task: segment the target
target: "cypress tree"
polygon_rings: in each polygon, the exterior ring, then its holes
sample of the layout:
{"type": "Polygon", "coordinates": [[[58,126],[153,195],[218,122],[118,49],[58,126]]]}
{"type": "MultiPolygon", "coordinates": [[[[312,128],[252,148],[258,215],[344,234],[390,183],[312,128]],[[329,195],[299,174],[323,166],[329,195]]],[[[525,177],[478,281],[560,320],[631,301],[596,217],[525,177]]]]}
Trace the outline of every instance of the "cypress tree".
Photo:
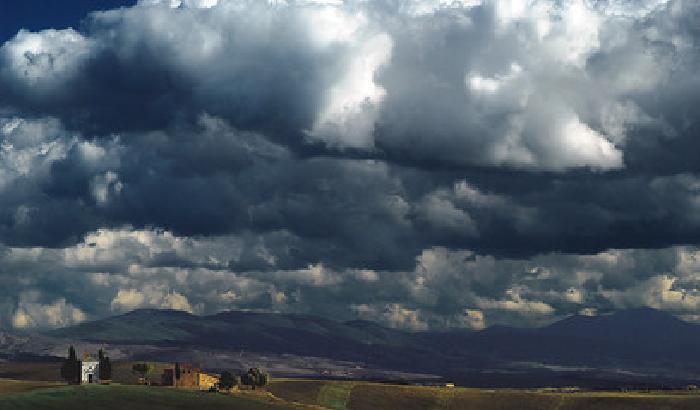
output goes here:
{"type": "Polygon", "coordinates": [[[81,363],[82,362],[78,361],[74,347],[71,345],[69,348],[68,357],[61,367],[61,377],[67,382],[71,384],[80,384],[81,363]]]}
{"type": "Polygon", "coordinates": [[[111,380],[111,363],[109,357],[105,355],[103,350],[101,348],[98,353],[99,357],[99,380],[111,380]]]}

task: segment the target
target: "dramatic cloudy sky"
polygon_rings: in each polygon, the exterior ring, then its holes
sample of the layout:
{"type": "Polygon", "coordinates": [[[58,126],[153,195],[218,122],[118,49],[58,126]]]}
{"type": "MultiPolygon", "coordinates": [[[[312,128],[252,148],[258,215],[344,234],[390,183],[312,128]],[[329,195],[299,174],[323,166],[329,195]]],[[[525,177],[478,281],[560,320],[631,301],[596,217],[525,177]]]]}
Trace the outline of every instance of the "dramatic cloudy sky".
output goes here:
{"type": "Polygon", "coordinates": [[[203,314],[232,309],[311,313],[341,320],[363,318],[406,329],[479,328],[496,324],[540,325],[574,313],[598,314],[631,307],[652,306],[695,321],[700,315],[700,1],[686,0],[245,0],[38,1],[2,1],[0,23],[0,328],[38,328],[62,326],[144,307],[172,308],[203,314]]]}

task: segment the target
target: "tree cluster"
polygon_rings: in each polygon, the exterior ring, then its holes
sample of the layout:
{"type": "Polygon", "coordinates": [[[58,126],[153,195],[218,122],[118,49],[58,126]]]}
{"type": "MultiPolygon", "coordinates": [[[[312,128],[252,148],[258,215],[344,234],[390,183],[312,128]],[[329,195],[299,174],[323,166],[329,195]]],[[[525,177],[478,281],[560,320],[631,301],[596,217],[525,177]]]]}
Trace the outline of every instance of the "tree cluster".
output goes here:
{"type": "Polygon", "coordinates": [[[111,380],[112,371],[111,364],[109,357],[105,355],[105,353],[101,348],[98,353],[99,363],[99,380],[111,380]]]}
{"type": "Polygon", "coordinates": [[[81,377],[81,361],[78,360],[76,354],[74,347],[71,345],[69,348],[68,358],[64,362],[61,368],[61,377],[67,382],[71,384],[79,384],[81,377]]]}
{"type": "Polygon", "coordinates": [[[231,372],[227,371],[223,371],[220,376],[218,388],[227,390],[232,388],[235,386],[240,384],[240,377],[234,376],[231,372]]]}
{"type": "Polygon", "coordinates": [[[270,378],[269,373],[263,369],[257,368],[251,368],[246,372],[235,375],[230,371],[223,371],[220,376],[220,379],[217,388],[227,390],[232,388],[235,386],[240,386],[244,385],[251,386],[253,390],[257,387],[262,387],[270,383],[270,378]]]}
{"type": "Polygon", "coordinates": [[[268,373],[264,369],[256,368],[250,368],[247,373],[243,374],[241,377],[241,384],[251,386],[254,391],[258,387],[263,387],[269,383],[270,377],[268,373]]]}

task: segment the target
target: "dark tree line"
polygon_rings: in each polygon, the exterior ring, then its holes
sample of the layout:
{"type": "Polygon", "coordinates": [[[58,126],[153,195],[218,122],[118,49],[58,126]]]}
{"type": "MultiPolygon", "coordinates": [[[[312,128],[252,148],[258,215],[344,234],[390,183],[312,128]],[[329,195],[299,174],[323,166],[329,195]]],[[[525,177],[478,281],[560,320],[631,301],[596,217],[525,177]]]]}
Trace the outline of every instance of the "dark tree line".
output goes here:
{"type": "Polygon", "coordinates": [[[224,389],[230,389],[236,386],[244,385],[251,386],[254,391],[258,387],[262,387],[269,384],[270,378],[269,374],[265,370],[258,368],[251,368],[245,373],[235,377],[231,371],[225,371],[221,373],[219,384],[219,388],[224,389]]]}
{"type": "Polygon", "coordinates": [[[101,348],[98,353],[99,361],[99,380],[111,380],[112,372],[111,363],[109,357],[105,355],[104,351],[101,348]]]}
{"type": "Polygon", "coordinates": [[[75,350],[72,344],[69,348],[68,357],[64,362],[61,368],[61,376],[64,380],[70,384],[79,384],[81,376],[81,362],[77,358],[75,350]]]}
{"type": "Polygon", "coordinates": [[[219,382],[219,388],[224,389],[230,389],[235,386],[240,385],[240,377],[234,375],[229,371],[222,371],[219,382]]]}
{"type": "Polygon", "coordinates": [[[247,373],[246,373],[241,376],[241,384],[251,386],[254,391],[258,387],[262,387],[268,384],[270,379],[269,374],[265,370],[258,368],[250,368],[247,373]]]}

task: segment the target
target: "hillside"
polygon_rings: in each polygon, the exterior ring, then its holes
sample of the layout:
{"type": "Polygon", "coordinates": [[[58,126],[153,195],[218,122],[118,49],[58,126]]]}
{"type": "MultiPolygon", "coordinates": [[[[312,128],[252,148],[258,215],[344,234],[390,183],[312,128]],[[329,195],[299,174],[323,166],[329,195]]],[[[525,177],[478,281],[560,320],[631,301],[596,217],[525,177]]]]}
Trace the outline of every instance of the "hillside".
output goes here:
{"type": "Polygon", "coordinates": [[[603,364],[626,366],[631,364],[638,367],[661,366],[699,368],[700,354],[694,347],[700,343],[700,326],[682,321],[667,313],[648,308],[621,311],[614,314],[590,317],[575,315],[542,328],[529,329],[502,327],[490,328],[480,332],[457,332],[438,334],[425,334],[426,338],[439,345],[442,350],[453,355],[477,352],[485,356],[512,361],[537,361],[554,364],[596,366],[603,364]]]}
{"type": "Polygon", "coordinates": [[[48,332],[50,336],[101,343],[124,344],[148,344],[165,348],[196,349],[211,349],[311,356],[364,363],[370,365],[407,371],[437,374],[471,384],[510,386],[553,384],[607,385],[611,382],[680,384],[700,378],[700,353],[693,347],[700,345],[700,326],[682,321],[669,314],[648,308],[623,311],[595,317],[573,316],[542,328],[526,329],[499,326],[476,332],[462,330],[443,332],[409,332],[387,328],[368,321],[337,322],[313,316],[232,311],[209,316],[195,316],[184,312],[164,310],[138,310],[126,314],[48,332]]]}
{"type": "Polygon", "coordinates": [[[372,322],[354,321],[343,323],[308,315],[298,315],[231,311],[209,316],[196,316],[186,312],[170,310],[142,309],[117,316],[52,331],[47,334],[54,336],[78,338],[88,340],[130,343],[136,342],[163,343],[205,343],[210,346],[253,345],[259,346],[263,343],[263,348],[271,350],[297,348],[295,341],[307,343],[312,336],[318,341],[332,343],[381,344],[406,345],[405,332],[380,326],[372,322]]]}
{"type": "Polygon", "coordinates": [[[203,348],[326,357],[340,360],[363,361],[402,366],[407,355],[417,358],[423,354],[423,345],[419,340],[404,332],[386,328],[366,322],[355,322],[341,323],[313,316],[272,314],[234,311],[210,316],[195,316],[181,311],[145,309],[138,310],[122,315],[48,332],[50,336],[64,338],[118,344],[152,344],[165,347],[192,348],[203,348]]]}

